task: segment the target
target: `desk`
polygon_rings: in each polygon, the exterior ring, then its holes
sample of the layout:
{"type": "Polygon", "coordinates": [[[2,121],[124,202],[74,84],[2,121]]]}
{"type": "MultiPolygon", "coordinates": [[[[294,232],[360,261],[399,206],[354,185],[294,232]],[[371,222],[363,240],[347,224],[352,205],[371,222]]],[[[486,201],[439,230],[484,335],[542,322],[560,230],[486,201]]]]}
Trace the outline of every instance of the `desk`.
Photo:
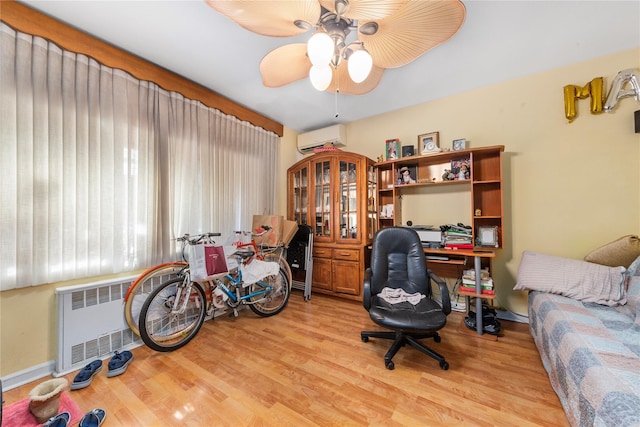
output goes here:
{"type": "MultiPolygon", "coordinates": [[[[483,258],[495,258],[495,250],[489,249],[485,250],[471,249],[451,249],[437,248],[439,249],[424,248],[425,255],[432,256],[473,257],[474,261],[475,277],[476,284],[475,289],[475,293],[466,291],[459,291],[459,294],[467,297],[467,307],[469,307],[469,297],[476,297],[476,331],[479,336],[483,335],[482,302],[482,298],[493,298],[494,295],[481,294],[481,264],[483,258]]],[[[450,260],[453,263],[460,263],[460,261],[450,260]]],[[[426,260],[429,262],[438,260],[426,260]]],[[[448,262],[443,260],[443,263],[448,262]]]]}

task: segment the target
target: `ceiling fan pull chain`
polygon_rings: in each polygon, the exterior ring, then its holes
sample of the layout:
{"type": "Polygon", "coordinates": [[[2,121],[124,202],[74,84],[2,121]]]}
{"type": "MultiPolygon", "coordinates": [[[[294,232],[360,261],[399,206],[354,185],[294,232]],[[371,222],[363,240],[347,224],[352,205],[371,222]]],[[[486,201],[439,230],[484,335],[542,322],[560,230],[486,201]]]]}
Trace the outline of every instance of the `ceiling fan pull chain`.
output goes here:
{"type": "Polygon", "coordinates": [[[337,89],[335,93],[335,118],[337,118],[339,117],[338,104],[338,99],[339,89],[337,89]]]}

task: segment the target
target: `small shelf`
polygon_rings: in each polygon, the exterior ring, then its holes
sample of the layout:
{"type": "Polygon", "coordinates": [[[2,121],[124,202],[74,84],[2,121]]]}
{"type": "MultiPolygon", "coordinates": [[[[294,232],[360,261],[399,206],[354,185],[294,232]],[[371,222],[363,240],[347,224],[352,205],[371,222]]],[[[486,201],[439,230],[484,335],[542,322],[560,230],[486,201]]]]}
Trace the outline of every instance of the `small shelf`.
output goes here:
{"type": "Polygon", "coordinates": [[[475,291],[471,291],[463,290],[458,289],[458,293],[460,296],[471,297],[477,297],[485,299],[491,299],[491,300],[495,299],[495,294],[484,294],[478,295],[475,291]]]}

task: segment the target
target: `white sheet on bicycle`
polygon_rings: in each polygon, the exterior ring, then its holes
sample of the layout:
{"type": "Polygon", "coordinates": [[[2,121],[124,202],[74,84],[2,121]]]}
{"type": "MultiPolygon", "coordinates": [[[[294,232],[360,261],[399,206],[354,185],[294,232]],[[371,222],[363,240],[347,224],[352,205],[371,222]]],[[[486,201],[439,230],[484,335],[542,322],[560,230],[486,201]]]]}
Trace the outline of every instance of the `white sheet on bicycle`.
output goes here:
{"type": "Polygon", "coordinates": [[[270,262],[254,259],[251,263],[241,268],[244,285],[249,285],[255,283],[264,278],[268,276],[278,274],[280,268],[278,263],[274,262],[270,262]]]}

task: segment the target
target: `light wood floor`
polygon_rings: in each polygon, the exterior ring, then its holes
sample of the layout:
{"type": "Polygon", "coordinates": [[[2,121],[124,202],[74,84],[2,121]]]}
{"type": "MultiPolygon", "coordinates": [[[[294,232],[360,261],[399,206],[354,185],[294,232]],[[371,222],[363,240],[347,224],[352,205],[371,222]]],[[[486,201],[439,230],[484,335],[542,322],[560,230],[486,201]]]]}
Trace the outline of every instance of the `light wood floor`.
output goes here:
{"type": "MultiPolygon", "coordinates": [[[[449,371],[440,370],[437,362],[408,346],[401,349],[394,359],[396,370],[388,371],[382,359],[391,342],[372,338],[367,344],[360,340],[360,330],[377,330],[360,304],[317,294],[305,303],[300,292],[295,289],[288,306],[281,314],[270,318],[260,318],[247,309],[236,320],[223,316],[206,323],[196,338],[182,349],[171,353],[158,353],[141,346],[133,350],[134,360],[124,374],[113,378],[106,378],[106,365],[88,388],[69,393],[84,412],[99,407],[108,412],[103,427],[128,426],[349,426],[364,425],[383,426],[490,425],[513,426],[569,426],[556,395],[552,389],[528,330],[528,325],[503,321],[504,335],[496,343],[458,332],[462,313],[452,313],[441,333],[442,342],[428,344],[445,356],[450,364],[449,371]]],[[[42,379],[4,393],[5,405],[24,398],[42,379]]],[[[65,376],[71,383],[75,372],[65,376]]]]}

